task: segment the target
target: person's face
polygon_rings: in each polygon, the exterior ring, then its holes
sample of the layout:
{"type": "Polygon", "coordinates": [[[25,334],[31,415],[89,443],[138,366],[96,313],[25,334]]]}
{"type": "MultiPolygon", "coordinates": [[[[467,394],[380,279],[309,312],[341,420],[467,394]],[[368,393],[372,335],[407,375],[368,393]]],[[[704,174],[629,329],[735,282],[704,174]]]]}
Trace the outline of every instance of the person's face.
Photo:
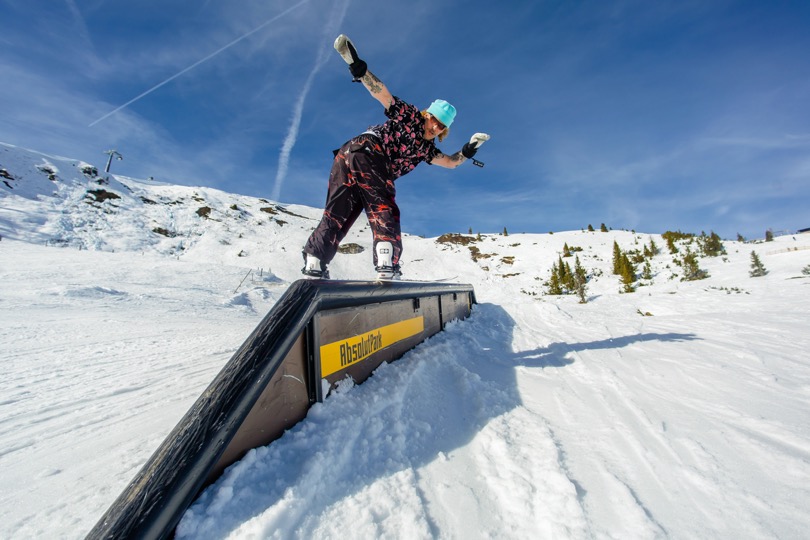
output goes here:
{"type": "Polygon", "coordinates": [[[446,128],[446,126],[440,122],[432,115],[428,114],[426,119],[425,126],[425,131],[424,138],[428,140],[432,140],[443,132],[446,128]]]}

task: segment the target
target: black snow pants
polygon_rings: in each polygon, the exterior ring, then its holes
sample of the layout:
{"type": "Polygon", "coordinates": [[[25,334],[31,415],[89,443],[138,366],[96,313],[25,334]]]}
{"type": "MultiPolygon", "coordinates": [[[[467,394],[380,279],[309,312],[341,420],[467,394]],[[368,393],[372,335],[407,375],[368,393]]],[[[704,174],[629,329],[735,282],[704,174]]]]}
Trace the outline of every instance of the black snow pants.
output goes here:
{"type": "Polygon", "coordinates": [[[385,240],[393,245],[393,265],[398,266],[402,249],[399,209],[395,201],[395,187],[388,171],[387,159],[377,137],[369,134],[363,134],[348,141],[336,153],[330,175],[326,202],[323,217],[304,247],[304,252],[318,257],[324,264],[328,264],[334,257],[340,244],[362,211],[366,212],[372,232],[374,246],[373,257],[375,267],[377,263],[376,244],[385,240]]]}

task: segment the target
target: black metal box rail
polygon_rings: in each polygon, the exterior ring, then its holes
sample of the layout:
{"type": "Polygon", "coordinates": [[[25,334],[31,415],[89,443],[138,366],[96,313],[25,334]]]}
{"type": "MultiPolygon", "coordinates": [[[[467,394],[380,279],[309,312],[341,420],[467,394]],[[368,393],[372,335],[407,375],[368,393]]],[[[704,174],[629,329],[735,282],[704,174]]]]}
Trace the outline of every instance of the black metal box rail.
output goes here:
{"type": "Polygon", "coordinates": [[[267,444],[305,417],[310,405],[324,398],[331,385],[348,375],[361,383],[380,363],[398,358],[415,345],[442,329],[448,321],[468,317],[475,302],[473,286],[464,284],[417,282],[372,282],[299,280],[291,285],[89,533],[87,538],[165,538],[170,536],[183,514],[206,484],[216,479],[226,467],[240,459],[250,449],[267,444]]]}

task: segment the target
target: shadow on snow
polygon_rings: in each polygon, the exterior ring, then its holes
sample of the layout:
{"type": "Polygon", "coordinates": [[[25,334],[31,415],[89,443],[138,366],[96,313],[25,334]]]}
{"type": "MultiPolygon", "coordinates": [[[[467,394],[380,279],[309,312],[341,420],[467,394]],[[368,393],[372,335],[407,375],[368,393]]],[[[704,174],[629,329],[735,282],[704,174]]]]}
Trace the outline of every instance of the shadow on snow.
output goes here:
{"type": "Polygon", "coordinates": [[[242,461],[231,467],[219,481],[204,492],[181,523],[177,536],[222,536],[252,518],[260,515],[264,534],[279,533],[300,534],[351,497],[369,497],[360,493],[404,471],[412,471],[418,482],[418,470],[440,457],[466,445],[492,420],[522,405],[514,367],[563,368],[573,363],[573,352],[614,349],[645,341],[683,341],[697,339],[693,334],[639,334],[585,343],[556,343],[530,351],[514,352],[512,345],[515,321],[500,305],[478,304],[468,320],[451,323],[444,330],[391,364],[384,364],[361,386],[346,385],[322,404],[315,404],[307,418],[269,446],[251,451],[242,461]]]}

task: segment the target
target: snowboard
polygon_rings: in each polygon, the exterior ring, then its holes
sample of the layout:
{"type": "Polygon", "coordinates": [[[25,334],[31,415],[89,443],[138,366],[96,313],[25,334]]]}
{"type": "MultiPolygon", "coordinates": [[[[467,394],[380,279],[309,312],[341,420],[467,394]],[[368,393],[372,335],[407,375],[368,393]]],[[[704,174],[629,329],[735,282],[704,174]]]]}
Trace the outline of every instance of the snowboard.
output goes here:
{"type": "MultiPolygon", "coordinates": [[[[448,282],[457,279],[458,276],[447,277],[427,280],[411,279],[405,279],[401,278],[397,279],[389,278],[376,278],[365,280],[359,280],[364,281],[384,283],[394,283],[398,282],[411,283],[429,283],[448,282]]],[[[311,276],[304,274],[302,279],[306,279],[322,281],[334,281],[338,282],[343,281],[356,281],[354,280],[340,279],[311,276]]]]}
{"type": "Polygon", "coordinates": [[[411,279],[404,279],[402,278],[396,279],[376,278],[375,281],[382,282],[407,282],[426,283],[443,282],[455,280],[459,276],[453,276],[449,277],[434,279],[427,280],[411,279]]]}

